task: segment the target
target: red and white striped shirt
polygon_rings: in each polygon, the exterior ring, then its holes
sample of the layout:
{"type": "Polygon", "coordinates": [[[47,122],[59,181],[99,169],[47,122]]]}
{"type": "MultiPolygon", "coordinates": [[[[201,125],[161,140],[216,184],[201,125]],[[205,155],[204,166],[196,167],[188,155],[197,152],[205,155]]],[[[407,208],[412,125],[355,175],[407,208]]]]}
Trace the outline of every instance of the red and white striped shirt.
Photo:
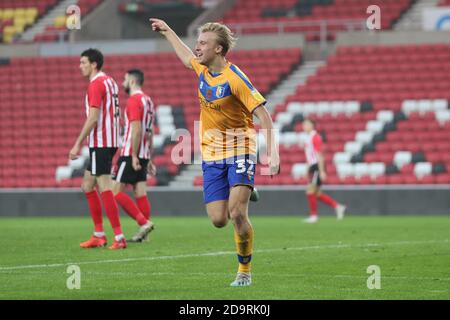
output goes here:
{"type": "Polygon", "coordinates": [[[307,139],[305,144],[305,148],[304,148],[307,161],[308,164],[311,165],[317,164],[319,160],[318,157],[318,153],[320,153],[322,148],[322,139],[320,135],[314,129],[309,135],[308,139],[307,139]]]}
{"type": "Polygon", "coordinates": [[[142,127],[138,154],[137,152],[138,158],[145,159],[149,159],[150,157],[148,134],[151,130],[154,116],[154,105],[150,97],[146,95],[142,91],[138,91],[129,97],[127,103],[125,113],[125,131],[123,146],[121,152],[121,156],[132,156],[132,132],[131,121],[141,121],[141,129],[142,127]]]}
{"type": "Polygon", "coordinates": [[[91,108],[98,108],[100,111],[97,124],[91,131],[88,137],[88,146],[91,148],[107,148],[118,147],[118,142],[119,116],[120,116],[118,95],[119,91],[118,86],[114,80],[103,72],[99,72],[90,82],[85,99],[86,113],[88,117],[91,108]]]}

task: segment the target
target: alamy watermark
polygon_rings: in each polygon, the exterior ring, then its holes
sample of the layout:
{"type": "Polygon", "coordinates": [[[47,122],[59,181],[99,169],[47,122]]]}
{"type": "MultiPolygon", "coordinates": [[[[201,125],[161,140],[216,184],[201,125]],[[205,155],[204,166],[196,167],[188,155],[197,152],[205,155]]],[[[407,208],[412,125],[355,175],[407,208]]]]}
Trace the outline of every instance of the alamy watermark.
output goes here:
{"type": "Polygon", "coordinates": [[[81,28],[81,10],[79,6],[75,5],[70,5],[66,10],[67,17],[66,20],[66,26],[68,30],[80,30],[81,28]]]}
{"type": "Polygon", "coordinates": [[[367,18],[366,23],[367,29],[372,30],[380,30],[381,28],[381,9],[379,6],[375,5],[369,5],[371,6],[367,7],[366,12],[368,14],[372,14],[367,18]]]}
{"type": "Polygon", "coordinates": [[[372,290],[373,289],[381,289],[381,270],[379,266],[377,265],[371,265],[367,267],[367,273],[371,275],[367,278],[367,288],[372,290]]]}
{"type": "Polygon", "coordinates": [[[77,265],[69,265],[66,270],[66,274],[70,274],[66,282],[66,285],[67,289],[72,290],[77,289],[77,290],[81,289],[81,270],[79,266],[77,265]]]}

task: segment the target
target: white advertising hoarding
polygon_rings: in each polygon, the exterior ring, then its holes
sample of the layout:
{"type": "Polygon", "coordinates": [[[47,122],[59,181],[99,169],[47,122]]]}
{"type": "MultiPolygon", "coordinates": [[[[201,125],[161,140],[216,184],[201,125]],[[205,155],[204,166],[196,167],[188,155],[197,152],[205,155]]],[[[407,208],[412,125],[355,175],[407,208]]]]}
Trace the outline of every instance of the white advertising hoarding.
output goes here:
{"type": "Polygon", "coordinates": [[[425,8],[422,13],[423,15],[423,29],[427,31],[442,30],[450,30],[450,7],[436,7],[434,8],[425,8]]]}

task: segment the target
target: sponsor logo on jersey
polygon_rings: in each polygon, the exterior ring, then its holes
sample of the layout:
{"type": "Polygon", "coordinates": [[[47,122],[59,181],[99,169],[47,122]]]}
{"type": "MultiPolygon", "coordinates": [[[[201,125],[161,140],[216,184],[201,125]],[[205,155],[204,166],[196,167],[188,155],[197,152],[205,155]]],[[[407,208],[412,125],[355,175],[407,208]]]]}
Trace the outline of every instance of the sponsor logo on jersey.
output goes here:
{"type": "Polygon", "coordinates": [[[213,93],[211,89],[208,89],[206,93],[206,98],[209,100],[213,97],[213,93]]]}

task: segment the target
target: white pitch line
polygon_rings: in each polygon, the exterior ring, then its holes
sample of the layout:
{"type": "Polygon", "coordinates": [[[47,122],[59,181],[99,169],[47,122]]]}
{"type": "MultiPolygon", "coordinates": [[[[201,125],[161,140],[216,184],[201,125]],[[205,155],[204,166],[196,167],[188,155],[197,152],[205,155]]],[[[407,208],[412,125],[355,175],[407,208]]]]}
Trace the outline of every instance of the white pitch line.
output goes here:
{"type": "MultiPolygon", "coordinates": [[[[181,275],[186,276],[229,276],[229,273],[225,272],[147,272],[108,272],[86,271],[85,270],[84,275],[97,276],[95,275],[111,277],[114,276],[127,277],[131,276],[135,277],[140,276],[144,277],[153,276],[177,276],[181,275]]],[[[261,278],[266,276],[275,277],[289,278],[312,277],[344,278],[357,279],[366,279],[368,276],[358,276],[346,274],[320,274],[316,273],[312,274],[308,273],[298,273],[294,274],[286,273],[258,273],[258,277],[261,278]]],[[[383,275],[383,279],[403,280],[412,281],[410,280],[427,281],[443,281],[450,282],[450,277],[425,277],[403,276],[397,276],[383,275]]],[[[29,271],[28,275],[44,275],[53,274],[50,271],[29,271]]],[[[4,270],[4,274],[14,274],[17,270],[4,270]]]]}
{"type": "MultiPolygon", "coordinates": [[[[189,258],[214,256],[235,255],[236,251],[221,251],[217,252],[166,256],[146,257],[118,259],[98,260],[90,261],[72,262],[48,264],[29,265],[7,266],[0,266],[0,271],[11,270],[45,268],[50,268],[61,267],[71,265],[105,264],[106,263],[118,263],[142,261],[167,260],[189,258]]],[[[370,243],[361,245],[341,244],[321,245],[287,248],[278,248],[254,250],[254,254],[261,253],[265,253],[289,251],[295,251],[329,249],[359,248],[370,247],[375,247],[395,245],[431,244],[436,243],[449,243],[450,239],[445,239],[443,240],[415,241],[402,241],[382,243],[370,243]]]]}

